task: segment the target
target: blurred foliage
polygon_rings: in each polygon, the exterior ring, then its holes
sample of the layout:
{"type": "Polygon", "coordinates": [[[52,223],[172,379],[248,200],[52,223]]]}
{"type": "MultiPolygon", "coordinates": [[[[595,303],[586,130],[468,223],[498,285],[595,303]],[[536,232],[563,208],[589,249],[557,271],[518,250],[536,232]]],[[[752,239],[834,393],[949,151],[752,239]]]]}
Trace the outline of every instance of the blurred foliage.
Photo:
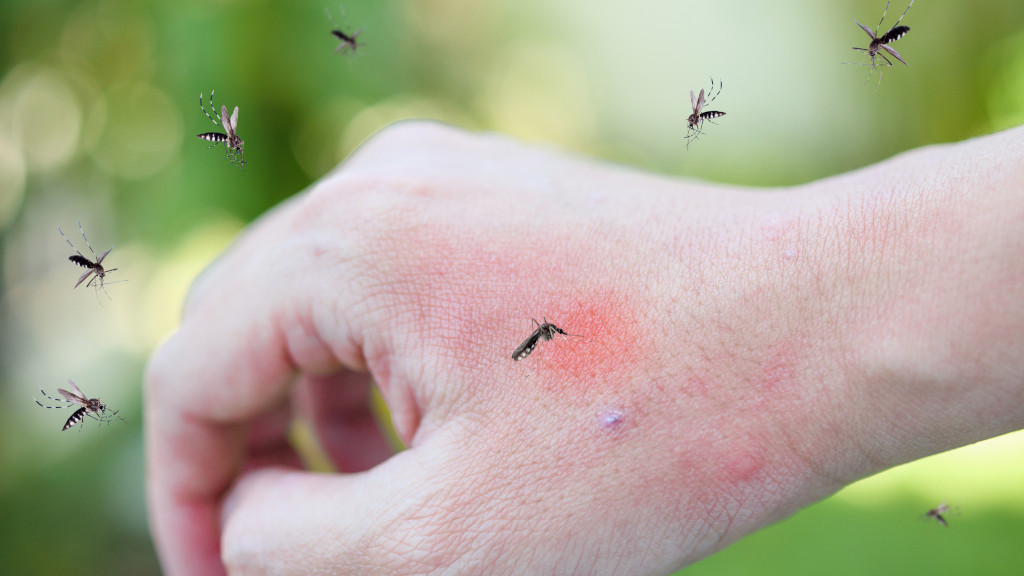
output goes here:
{"type": "MultiPolygon", "coordinates": [[[[884,8],[882,0],[756,2],[541,0],[352,0],[343,7],[310,1],[216,0],[167,2],[114,0],[6,0],[0,4],[0,311],[2,317],[0,519],[5,574],[146,574],[159,572],[145,524],[139,384],[145,355],[174,327],[188,284],[246,223],[325,174],[379,127],[406,117],[432,118],[476,130],[494,130],[658,172],[752,185],[789,185],[855,168],[920,145],[954,141],[1024,122],[1024,3],[1014,0],[917,2],[904,21],[913,30],[897,45],[911,66],[887,69],[879,87],[851,49],[867,42],[852,20],[874,24],[884,8]],[[57,388],[68,376],[127,415],[131,424],[60,434],[61,418],[28,402],[37,387],[57,388]],[[114,301],[100,304],[88,290],[69,290],[76,275],[55,227],[74,231],[80,219],[97,251],[116,244],[112,257],[128,282],[109,287],[114,301]],[[214,89],[218,105],[240,106],[239,133],[245,140],[245,175],[193,135],[213,129],[196,100],[214,89]],[[725,81],[716,107],[729,113],[687,152],[683,145],[690,90],[700,90],[711,76],[725,81]],[[326,7],[346,30],[363,29],[357,54],[336,54],[326,7]]],[[[919,493],[930,477],[920,474],[905,499],[859,508],[840,498],[826,501],[691,568],[692,573],[863,573],[1005,573],[1020,564],[1021,508],[987,505],[954,521],[947,531],[905,520],[935,504],[919,493]]],[[[981,477],[1004,453],[971,469],[981,477]]],[[[905,6],[894,3],[886,23],[890,26],[905,6]]]]}

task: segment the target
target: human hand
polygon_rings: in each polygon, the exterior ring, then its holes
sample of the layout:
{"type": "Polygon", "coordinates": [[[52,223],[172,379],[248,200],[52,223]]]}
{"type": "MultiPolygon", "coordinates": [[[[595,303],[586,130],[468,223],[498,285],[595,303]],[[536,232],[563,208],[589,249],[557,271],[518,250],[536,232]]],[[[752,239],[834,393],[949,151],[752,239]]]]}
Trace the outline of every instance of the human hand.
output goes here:
{"type": "Polygon", "coordinates": [[[147,374],[146,422],[151,526],[167,574],[470,573],[663,574],[697,560],[857,479],[886,467],[1024,426],[1024,311],[1024,243],[1021,239],[1024,133],[1018,130],[963,144],[916,151],[866,170],[792,189],[763,191],[671,180],[430,124],[405,124],[386,129],[318,185],[265,215],[195,283],[180,328],[152,358],[147,374]],[[292,417],[310,421],[338,474],[304,473],[285,433],[292,417]],[[379,387],[408,450],[392,456],[368,409],[371,381],[379,387]],[[555,338],[516,363],[510,354],[543,317],[581,338],[555,338]]]}

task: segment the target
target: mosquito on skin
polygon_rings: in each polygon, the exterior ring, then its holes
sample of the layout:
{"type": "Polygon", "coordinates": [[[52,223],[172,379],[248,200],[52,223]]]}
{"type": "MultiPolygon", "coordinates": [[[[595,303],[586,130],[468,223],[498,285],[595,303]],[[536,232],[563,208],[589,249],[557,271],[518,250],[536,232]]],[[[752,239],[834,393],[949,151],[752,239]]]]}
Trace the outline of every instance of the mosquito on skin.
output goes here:
{"type": "MultiPolygon", "coordinates": [[[[197,137],[217,144],[224,143],[228,159],[245,173],[243,156],[244,142],[236,133],[238,120],[239,106],[235,107],[229,118],[226,106],[222,105],[219,122],[209,113],[203,105],[203,94],[200,93],[200,108],[208,118],[216,125],[221,127],[227,133],[215,132],[199,133],[197,137]]],[[[213,104],[214,91],[211,91],[209,102],[210,111],[215,112],[215,108],[213,104]]]]}
{"type": "MultiPolygon", "coordinates": [[[[336,48],[335,53],[350,51],[354,53],[360,45],[357,42],[357,38],[363,29],[358,30],[350,34],[345,33],[341,28],[334,20],[330,13],[328,8],[325,7],[325,12],[330,20],[334,28],[330,33],[342,43],[336,48]]],[[[348,23],[343,6],[340,6],[340,12],[348,27],[348,23]]]]}
{"type": "Polygon", "coordinates": [[[557,333],[566,336],[582,337],[581,335],[569,334],[562,329],[555,325],[547,322],[545,317],[544,322],[539,324],[534,318],[533,322],[537,327],[534,332],[513,351],[512,358],[515,362],[521,360],[529,356],[541,340],[548,341],[552,340],[557,333]]]}
{"type": "Polygon", "coordinates": [[[853,47],[852,49],[866,53],[871,59],[871,63],[853,63],[860,65],[869,65],[871,69],[868,75],[869,80],[872,72],[878,70],[879,76],[877,90],[880,85],[882,73],[881,67],[893,67],[893,62],[886,57],[885,52],[908,67],[907,63],[903,58],[890,44],[901,38],[909,32],[910,27],[899,25],[905,15],[913,4],[913,0],[909,4],[894,26],[881,36],[877,35],[878,30],[885,18],[891,0],[887,0],[887,4],[880,21],[874,32],[866,26],[854,20],[857,25],[872,39],[868,48],[853,47]],[[885,64],[879,63],[878,58],[884,60],[885,64]]]}
{"type": "Polygon", "coordinates": [[[101,424],[105,422],[109,425],[115,418],[121,421],[128,422],[118,415],[119,411],[108,411],[107,405],[98,398],[88,398],[70,378],[68,383],[71,390],[60,389],[56,391],[64,398],[64,402],[47,394],[40,388],[41,394],[47,399],[62,405],[56,405],[50,406],[42,404],[38,399],[33,398],[39,406],[50,409],[62,409],[77,406],[81,406],[68,418],[61,431],[65,431],[82,422],[86,416],[98,420],[101,424]]]}
{"type": "Polygon", "coordinates": [[[719,111],[702,111],[704,107],[714,101],[720,93],[722,89],[722,81],[720,80],[718,92],[711,96],[713,90],[714,84],[712,77],[711,82],[711,88],[706,93],[711,97],[705,102],[705,92],[702,87],[698,97],[692,90],[690,91],[692,111],[691,115],[687,119],[687,133],[686,137],[687,145],[687,150],[692,141],[698,138],[702,133],[703,123],[723,116],[727,113],[719,111]]]}
{"type": "MultiPolygon", "coordinates": [[[[90,259],[80,252],[70,241],[58,225],[58,233],[77,254],[68,257],[70,261],[87,269],[79,278],[74,287],[76,288],[92,275],[94,277],[86,283],[86,287],[95,286],[97,293],[102,290],[110,298],[105,289],[105,280],[108,275],[117,270],[117,268],[104,268],[102,262],[112,250],[113,246],[97,257],[95,251],[91,246],[85,234],[80,221],[77,221],[81,234],[94,259],[90,259]]],[[[113,284],[118,282],[109,282],[113,284]]]]}

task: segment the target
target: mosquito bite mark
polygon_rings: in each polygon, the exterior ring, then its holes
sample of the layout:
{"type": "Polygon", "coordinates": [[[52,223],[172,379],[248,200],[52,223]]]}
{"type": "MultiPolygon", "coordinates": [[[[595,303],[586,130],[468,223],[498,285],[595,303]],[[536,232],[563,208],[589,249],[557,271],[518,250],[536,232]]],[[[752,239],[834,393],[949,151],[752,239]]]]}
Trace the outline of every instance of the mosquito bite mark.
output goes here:
{"type": "Polygon", "coordinates": [[[613,431],[621,428],[625,423],[626,416],[623,410],[616,408],[603,408],[598,415],[598,423],[601,428],[606,431],[613,431]]]}

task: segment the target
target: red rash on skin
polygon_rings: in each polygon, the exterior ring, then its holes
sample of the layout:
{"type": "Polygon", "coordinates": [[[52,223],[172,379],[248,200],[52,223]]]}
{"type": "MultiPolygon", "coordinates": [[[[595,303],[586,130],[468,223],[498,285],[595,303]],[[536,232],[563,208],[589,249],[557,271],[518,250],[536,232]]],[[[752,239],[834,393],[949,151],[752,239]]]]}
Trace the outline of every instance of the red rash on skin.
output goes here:
{"type": "Polygon", "coordinates": [[[719,466],[716,485],[738,488],[742,488],[763,480],[766,463],[763,450],[751,446],[752,442],[736,443],[735,449],[727,451],[723,454],[723,458],[719,466]]]}
{"type": "MultiPolygon", "coordinates": [[[[648,337],[630,294],[611,283],[594,287],[588,279],[577,276],[576,271],[593,267],[584,261],[601,255],[565,255],[557,238],[540,238],[542,246],[509,250],[433,235],[403,244],[401,250],[408,257],[409,269],[397,285],[401,293],[394,296],[397,305],[410,307],[407,316],[412,319],[426,348],[441,349],[466,371],[486,371],[500,366],[502,374],[534,374],[548,391],[582,396],[603,385],[615,386],[641,357],[641,346],[648,337]],[[572,336],[557,335],[550,341],[540,340],[531,354],[518,362],[512,360],[512,351],[538,328],[532,320],[551,322],[572,336]],[[452,355],[453,346],[463,350],[452,355]]],[[[394,240],[381,239],[381,245],[394,244],[394,240]]]]}
{"type": "Polygon", "coordinates": [[[622,296],[604,293],[590,300],[573,300],[566,305],[553,302],[551,306],[560,311],[558,326],[573,336],[558,335],[550,341],[541,341],[530,355],[517,363],[530,366],[543,376],[546,383],[559,388],[569,387],[580,393],[602,384],[614,390],[617,379],[633,371],[629,368],[639,359],[641,331],[635,316],[624,314],[623,310],[628,309],[622,296]]]}

